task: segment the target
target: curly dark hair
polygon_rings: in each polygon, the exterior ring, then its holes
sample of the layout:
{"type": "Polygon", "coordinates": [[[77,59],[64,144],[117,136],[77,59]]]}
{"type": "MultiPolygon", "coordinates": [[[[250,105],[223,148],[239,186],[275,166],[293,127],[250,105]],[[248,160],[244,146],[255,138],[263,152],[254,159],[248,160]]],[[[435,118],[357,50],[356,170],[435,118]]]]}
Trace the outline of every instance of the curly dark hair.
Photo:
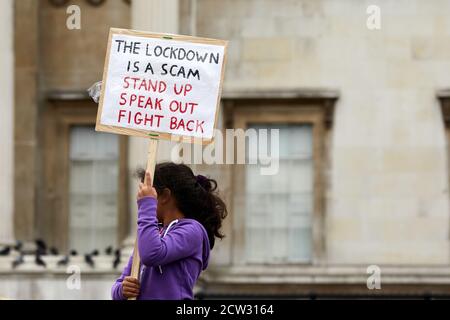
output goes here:
{"type": "MultiPolygon", "coordinates": [[[[156,164],[153,185],[157,192],[160,193],[166,188],[170,190],[175,199],[178,209],[183,213],[186,218],[194,219],[201,223],[207,232],[211,250],[214,246],[216,237],[221,239],[225,236],[221,232],[222,221],[228,214],[226,206],[224,202],[219,196],[217,192],[217,182],[213,179],[200,175],[195,176],[191,168],[183,164],[176,164],[172,162],[156,164]]],[[[137,174],[141,181],[144,182],[145,170],[139,169],[137,174]]]]}

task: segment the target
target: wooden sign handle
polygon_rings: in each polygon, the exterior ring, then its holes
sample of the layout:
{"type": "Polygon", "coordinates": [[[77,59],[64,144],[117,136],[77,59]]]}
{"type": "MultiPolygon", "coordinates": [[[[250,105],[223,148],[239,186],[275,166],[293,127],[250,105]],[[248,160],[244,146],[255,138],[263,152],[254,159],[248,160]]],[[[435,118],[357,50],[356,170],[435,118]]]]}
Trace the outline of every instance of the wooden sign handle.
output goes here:
{"type": "MultiPolygon", "coordinates": [[[[150,173],[153,180],[156,163],[156,159],[158,143],[158,139],[151,138],[149,142],[148,152],[147,157],[147,164],[146,171],[150,173]]],[[[138,246],[137,235],[136,238],[133,253],[132,267],[130,276],[139,280],[140,272],[140,259],[138,250],[138,246]]],[[[136,300],[136,298],[129,298],[129,300],[136,300]]]]}

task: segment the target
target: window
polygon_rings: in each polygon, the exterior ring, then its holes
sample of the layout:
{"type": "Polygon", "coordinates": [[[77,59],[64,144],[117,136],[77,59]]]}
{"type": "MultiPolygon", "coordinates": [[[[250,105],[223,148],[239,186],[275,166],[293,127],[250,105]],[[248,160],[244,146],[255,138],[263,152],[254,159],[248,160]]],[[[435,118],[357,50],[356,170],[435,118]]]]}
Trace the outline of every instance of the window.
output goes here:
{"type": "Polygon", "coordinates": [[[326,149],[335,98],[284,98],[273,99],[252,97],[246,99],[230,101],[225,106],[227,114],[225,121],[227,128],[279,129],[279,169],[276,175],[261,175],[260,164],[249,164],[248,154],[246,165],[234,165],[231,175],[231,197],[232,227],[231,260],[232,265],[307,264],[317,264],[322,262],[325,257],[325,237],[326,231],[324,227],[325,197],[325,185],[328,162],[326,149]]]}
{"type": "Polygon", "coordinates": [[[264,263],[276,263],[309,262],[311,258],[311,221],[313,206],[313,172],[312,149],[312,126],[308,124],[272,124],[252,124],[247,128],[260,129],[278,129],[280,142],[279,149],[279,172],[274,175],[261,175],[259,165],[247,165],[245,169],[246,173],[245,182],[246,214],[245,218],[246,252],[249,262],[264,263]]]}
{"type": "Polygon", "coordinates": [[[70,147],[69,164],[70,168],[69,187],[69,247],[83,253],[90,252],[95,249],[101,250],[109,246],[116,246],[118,221],[118,179],[119,169],[118,165],[119,157],[119,143],[117,135],[95,132],[94,127],[88,126],[73,126],[70,131],[70,147]]]}
{"type": "Polygon", "coordinates": [[[61,252],[66,252],[75,248],[80,254],[97,249],[101,252],[110,245],[117,247],[129,234],[130,220],[129,210],[127,137],[97,132],[94,130],[97,110],[97,105],[90,100],[79,99],[73,100],[56,95],[49,102],[44,115],[44,123],[42,127],[42,178],[38,189],[37,236],[43,239],[49,246],[53,246],[61,252]]]}

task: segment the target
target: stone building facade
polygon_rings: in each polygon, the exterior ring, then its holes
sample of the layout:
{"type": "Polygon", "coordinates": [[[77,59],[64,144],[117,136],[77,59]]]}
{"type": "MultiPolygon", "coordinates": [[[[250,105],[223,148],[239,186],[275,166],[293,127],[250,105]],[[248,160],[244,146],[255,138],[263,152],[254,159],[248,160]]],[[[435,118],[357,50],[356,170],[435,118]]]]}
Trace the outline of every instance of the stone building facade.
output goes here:
{"type": "MultiPolygon", "coordinates": [[[[2,113],[0,129],[2,152],[0,159],[0,242],[7,246],[20,239],[26,246],[38,238],[63,253],[75,248],[82,253],[98,248],[101,254],[94,257],[95,267],[88,266],[81,254],[71,257],[71,263],[81,267],[82,290],[68,290],[66,267],[56,265],[62,256],[43,256],[47,268],[37,266],[33,255],[25,255],[22,265],[10,267],[18,252],[0,258],[0,297],[50,299],[63,298],[109,298],[109,289],[132,248],[136,218],[134,170],[145,163],[146,141],[140,138],[103,136],[94,133],[96,106],[86,94],[86,88],[101,79],[108,29],[114,27],[227,39],[229,46],[219,128],[279,127],[287,145],[283,147],[280,175],[268,179],[256,176],[250,167],[227,165],[195,165],[195,170],[216,177],[231,212],[223,228],[227,236],[213,251],[211,264],[196,288],[199,297],[271,297],[450,295],[449,189],[448,158],[450,88],[450,23],[446,15],[450,8],[450,0],[415,1],[251,0],[110,0],[100,1],[76,0],[70,2],[81,9],[81,30],[66,28],[68,2],[62,1],[7,0],[0,3],[0,21],[5,37],[0,46],[2,113]],[[380,28],[372,30],[367,26],[368,6],[377,5],[381,12],[380,28]],[[116,269],[112,268],[113,257],[103,254],[103,246],[122,247],[122,264],[116,269]],[[381,290],[370,290],[366,284],[374,269],[381,271],[381,290]],[[274,187],[265,193],[257,191],[261,185],[274,187]],[[112,186],[102,193],[98,191],[104,183],[112,186]]],[[[158,157],[160,161],[169,159],[172,145],[162,141],[158,157]]]]}

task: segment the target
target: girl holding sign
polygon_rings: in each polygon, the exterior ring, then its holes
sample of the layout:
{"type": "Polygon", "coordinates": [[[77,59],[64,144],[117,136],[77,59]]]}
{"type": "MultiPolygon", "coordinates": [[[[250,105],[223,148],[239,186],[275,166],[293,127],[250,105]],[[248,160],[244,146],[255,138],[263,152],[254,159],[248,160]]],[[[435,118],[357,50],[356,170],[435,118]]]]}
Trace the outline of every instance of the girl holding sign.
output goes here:
{"type": "Polygon", "coordinates": [[[190,168],[184,164],[164,163],[156,166],[153,186],[149,173],[140,172],[141,181],[137,197],[138,207],[138,245],[141,262],[141,272],[140,281],[129,276],[132,264],[132,256],[122,274],[112,287],[112,299],[121,300],[134,297],[138,299],[193,299],[193,288],[202,270],[205,270],[208,264],[210,251],[214,246],[215,238],[224,238],[220,231],[222,221],[228,213],[225,204],[215,193],[217,186],[216,181],[200,175],[195,176],[190,168]]]}

